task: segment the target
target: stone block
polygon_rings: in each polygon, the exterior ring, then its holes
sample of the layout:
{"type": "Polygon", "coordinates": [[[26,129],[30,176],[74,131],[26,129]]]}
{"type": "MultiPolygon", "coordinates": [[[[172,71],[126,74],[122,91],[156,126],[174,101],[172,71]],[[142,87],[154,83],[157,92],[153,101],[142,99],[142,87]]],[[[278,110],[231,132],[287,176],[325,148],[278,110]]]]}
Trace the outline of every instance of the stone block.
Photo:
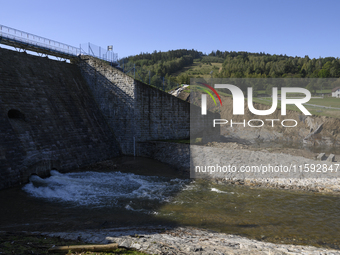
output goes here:
{"type": "Polygon", "coordinates": [[[324,154],[326,153],[320,153],[317,157],[316,159],[319,161],[322,161],[327,159],[326,155],[324,154]]]}
{"type": "Polygon", "coordinates": [[[327,159],[328,162],[335,162],[335,155],[334,154],[330,154],[328,158],[327,159]]]}

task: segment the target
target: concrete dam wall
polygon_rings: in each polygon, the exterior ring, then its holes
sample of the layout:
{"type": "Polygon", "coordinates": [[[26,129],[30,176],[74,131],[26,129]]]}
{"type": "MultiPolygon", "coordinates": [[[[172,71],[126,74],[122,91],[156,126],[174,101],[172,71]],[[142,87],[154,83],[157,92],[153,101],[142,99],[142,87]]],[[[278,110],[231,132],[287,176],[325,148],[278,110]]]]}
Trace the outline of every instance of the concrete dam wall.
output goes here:
{"type": "Polygon", "coordinates": [[[4,49],[0,49],[0,167],[0,189],[20,184],[28,181],[28,177],[32,174],[37,174],[41,176],[48,175],[50,170],[54,168],[60,171],[69,171],[80,166],[86,165],[120,155],[120,149],[115,137],[98,106],[88,86],[83,78],[77,66],[66,63],[4,49]]]}

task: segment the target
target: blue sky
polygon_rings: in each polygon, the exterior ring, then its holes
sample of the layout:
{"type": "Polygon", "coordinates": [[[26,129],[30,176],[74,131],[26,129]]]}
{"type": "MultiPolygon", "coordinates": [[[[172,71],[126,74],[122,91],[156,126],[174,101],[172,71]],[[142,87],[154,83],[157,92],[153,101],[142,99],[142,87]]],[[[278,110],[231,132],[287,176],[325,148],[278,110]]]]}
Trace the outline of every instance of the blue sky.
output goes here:
{"type": "Polygon", "coordinates": [[[161,1],[114,0],[108,1],[100,0],[92,1],[84,0],[80,1],[68,0],[53,1],[49,0],[1,0],[0,17],[0,24],[75,46],[89,42],[101,46],[114,45],[114,51],[118,54],[119,58],[144,52],[163,51],[179,49],[195,49],[209,54],[212,50],[231,51],[266,52],[272,54],[286,54],[290,56],[308,56],[313,58],[333,56],[340,57],[340,42],[339,21],[340,1],[336,0],[317,1],[313,0],[248,0],[233,0],[187,1],[183,0],[161,1]]]}

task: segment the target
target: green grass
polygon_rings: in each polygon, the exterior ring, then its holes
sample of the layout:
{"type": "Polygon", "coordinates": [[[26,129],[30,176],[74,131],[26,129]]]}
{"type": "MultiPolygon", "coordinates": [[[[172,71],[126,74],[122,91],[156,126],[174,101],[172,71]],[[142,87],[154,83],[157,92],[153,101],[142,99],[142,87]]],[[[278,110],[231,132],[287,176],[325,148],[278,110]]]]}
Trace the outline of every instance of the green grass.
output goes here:
{"type": "Polygon", "coordinates": [[[340,98],[330,97],[326,97],[322,98],[313,98],[307,103],[312,104],[323,106],[332,107],[340,108],[340,98]]]}
{"type": "MultiPolygon", "coordinates": [[[[321,106],[332,107],[340,108],[340,98],[329,97],[326,97],[322,98],[311,98],[307,104],[312,104],[321,106]]],[[[272,105],[272,101],[271,98],[267,98],[255,98],[253,99],[254,101],[255,102],[267,105],[272,105]]],[[[289,106],[288,104],[287,107],[289,106]]],[[[318,108],[320,107],[315,107],[318,108]]],[[[281,101],[280,99],[279,101],[281,101]]]]}
{"type": "Polygon", "coordinates": [[[171,75],[176,77],[181,75],[182,74],[186,74],[189,76],[193,77],[210,78],[211,76],[210,72],[213,71],[214,74],[219,72],[219,70],[222,66],[222,63],[211,63],[211,65],[209,64],[200,62],[196,60],[194,60],[194,62],[192,65],[184,67],[183,69],[171,75]]]}
{"type": "Polygon", "coordinates": [[[316,90],[316,93],[319,94],[329,94],[333,91],[330,89],[323,89],[321,90],[316,90]]]}
{"type": "MultiPolygon", "coordinates": [[[[307,110],[310,111],[311,114],[319,116],[324,116],[331,117],[340,118],[340,110],[334,109],[327,109],[325,108],[306,105],[304,105],[307,110]]],[[[325,97],[323,98],[313,98],[307,103],[309,104],[313,104],[321,106],[334,107],[340,108],[340,99],[338,98],[329,97],[325,97]]],[[[272,104],[271,98],[254,98],[253,101],[257,103],[261,103],[262,104],[271,106],[272,104]]],[[[287,105],[287,110],[297,111],[300,112],[300,110],[294,105],[287,105]]],[[[278,109],[281,109],[281,102],[278,102],[278,109]]]]}
{"type": "MultiPolygon", "coordinates": [[[[322,90],[316,90],[316,94],[324,94],[326,95],[331,93],[331,89],[324,89],[322,90]]],[[[257,90],[258,94],[263,94],[261,95],[266,94],[267,94],[266,91],[267,90],[257,90]]],[[[281,90],[278,90],[278,95],[281,95],[281,90]]],[[[290,94],[289,92],[288,94],[290,94]]]]}

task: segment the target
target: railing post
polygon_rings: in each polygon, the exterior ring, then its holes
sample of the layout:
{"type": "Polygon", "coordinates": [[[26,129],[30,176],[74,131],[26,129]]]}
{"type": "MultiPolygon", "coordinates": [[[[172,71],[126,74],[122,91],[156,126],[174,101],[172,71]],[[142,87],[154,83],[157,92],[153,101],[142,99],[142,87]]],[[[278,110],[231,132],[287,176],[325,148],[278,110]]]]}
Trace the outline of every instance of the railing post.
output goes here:
{"type": "Polygon", "coordinates": [[[164,76],[163,79],[163,91],[165,91],[164,82],[164,76]]]}

